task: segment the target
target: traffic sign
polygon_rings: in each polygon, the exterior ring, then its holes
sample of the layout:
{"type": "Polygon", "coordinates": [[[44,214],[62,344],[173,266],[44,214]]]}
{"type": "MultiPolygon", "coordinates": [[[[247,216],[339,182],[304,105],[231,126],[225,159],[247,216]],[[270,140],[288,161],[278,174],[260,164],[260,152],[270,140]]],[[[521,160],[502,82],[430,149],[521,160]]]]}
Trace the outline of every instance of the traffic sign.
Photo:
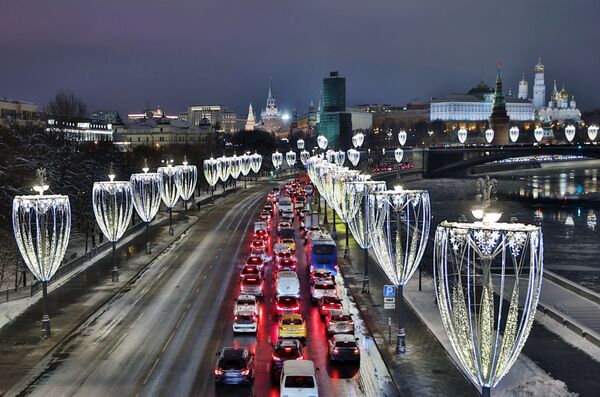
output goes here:
{"type": "Polygon", "coordinates": [[[384,285],[383,288],[383,294],[384,298],[387,297],[394,298],[395,296],[395,286],[393,285],[384,285]]]}
{"type": "Polygon", "coordinates": [[[384,309],[395,309],[395,298],[385,297],[384,298],[384,309]]]}

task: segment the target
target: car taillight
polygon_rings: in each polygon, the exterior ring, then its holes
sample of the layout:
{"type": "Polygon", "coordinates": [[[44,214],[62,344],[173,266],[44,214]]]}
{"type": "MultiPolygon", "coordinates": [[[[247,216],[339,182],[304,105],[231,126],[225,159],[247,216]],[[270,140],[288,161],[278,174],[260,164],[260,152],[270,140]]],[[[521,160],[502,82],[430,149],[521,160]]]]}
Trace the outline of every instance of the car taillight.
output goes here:
{"type": "Polygon", "coordinates": [[[300,306],[299,308],[299,305],[297,305],[293,307],[292,310],[294,311],[299,310],[300,306]]]}
{"type": "Polygon", "coordinates": [[[348,321],[348,325],[349,324],[351,325],[355,323],[351,320],[352,321],[348,321]]]}
{"type": "Polygon", "coordinates": [[[281,361],[281,358],[278,357],[274,355],[273,354],[272,359],[275,361],[281,361]]]}
{"type": "Polygon", "coordinates": [[[234,320],[236,321],[240,318],[238,316],[235,316],[234,320]]]}
{"type": "Polygon", "coordinates": [[[244,376],[249,374],[249,370],[247,369],[241,371],[241,375],[245,375],[244,376]]]}
{"type": "Polygon", "coordinates": [[[277,306],[277,310],[281,311],[285,309],[284,308],[280,306],[277,306]]]}
{"type": "Polygon", "coordinates": [[[223,371],[218,369],[215,369],[215,375],[222,375],[223,373],[223,371]]]}
{"type": "Polygon", "coordinates": [[[335,354],[336,353],[340,352],[339,351],[339,350],[336,346],[334,349],[335,354]]]}
{"type": "Polygon", "coordinates": [[[359,353],[359,349],[360,348],[356,347],[354,349],[354,354],[358,354],[359,353]]]}
{"type": "Polygon", "coordinates": [[[297,358],[295,359],[297,360],[303,360],[304,359],[302,355],[301,355],[297,358]]]}

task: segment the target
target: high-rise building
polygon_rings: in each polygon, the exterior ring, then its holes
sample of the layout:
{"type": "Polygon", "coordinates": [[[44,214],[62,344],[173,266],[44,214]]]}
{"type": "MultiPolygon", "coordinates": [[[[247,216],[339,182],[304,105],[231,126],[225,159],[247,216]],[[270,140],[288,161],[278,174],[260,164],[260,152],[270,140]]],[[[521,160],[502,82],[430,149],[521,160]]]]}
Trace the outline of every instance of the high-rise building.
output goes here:
{"type": "Polygon", "coordinates": [[[248,131],[254,131],[255,127],[255,119],[253,111],[252,105],[250,102],[249,106],[247,119],[245,125],[245,130],[248,131]]]}
{"type": "Polygon", "coordinates": [[[261,117],[262,129],[272,133],[276,133],[281,129],[282,125],[281,116],[277,107],[275,99],[272,92],[272,80],[270,77],[269,84],[269,88],[267,100],[266,104],[266,108],[261,111],[261,117]]]}
{"type": "Polygon", "coordinates": [[[489,119],[489,126],[494,132],[493,144],[499,145],[509,144],[509,127],[510,119],[507,113],[505,99],[503,91],[503,86],[500,68],[498,65],[496,81],[496,89],[495,89],[491,116],[489,119]]]}
{"type": "Polygon", "coordinates": [[[538,62],[535,66],[535,76],[533,90],[533,105],[535,110],[538,110],[544,107],[545,103],[545,91],[544,71],[545,69],[542,63],[541,58],[539,58],[538,62]]]}
{"type": "Polygon", "coordinates": [[[218,132],[233,133],[237,131],[237,115],[226,107],[222,105],[197,105],[188,107],[188,114],[187,121],[188,121],[195,125],[199,125],[205,118],[218,132]]]}
{"type": "Polygon", "coordinates": [[[345,78],[340,77],[336,71],[330,73],[329,77],[323,78],[322,104],[318,126],[317,125],[318,133],[324,135],[328,140],[330,148],[337,149],[347,149],[351,147],[352,127],[352,117],[350,113],[346,112],[346,99],[345,78]]]}

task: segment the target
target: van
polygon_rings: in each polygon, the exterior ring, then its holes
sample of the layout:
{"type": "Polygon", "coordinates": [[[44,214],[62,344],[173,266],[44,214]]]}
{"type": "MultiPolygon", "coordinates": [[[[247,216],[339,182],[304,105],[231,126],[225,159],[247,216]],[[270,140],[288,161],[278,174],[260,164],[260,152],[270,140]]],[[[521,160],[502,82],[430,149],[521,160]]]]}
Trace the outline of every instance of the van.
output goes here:
{"type": "Polygon", "coordinates": [[[260,230],[267,231],[268,233],[268,225],[266,222],[258,221],[254,223],[254,233],[255,233],[260,230]]]}
{"type": "Polygon", "coordinates": [[[278,210],[280,214],[284,212],[289,212],[293,213],[294,208],[290,197],[286,196],[282,197],[281,197],[278,203],[278,210]]]}
{"type": "Polygon", "coordinates": [[[277,296],[289,296],[300,297],[300,285],[298,277],[295,271],[281,271],[277,273],[276,290],[277,296]]]}
{"type": "Polygon", "coordinates": [[[284,363],[280,378],[280,397],[318,397],[319,395],[314,362],[310,360],[287,360],[284,363]]]}

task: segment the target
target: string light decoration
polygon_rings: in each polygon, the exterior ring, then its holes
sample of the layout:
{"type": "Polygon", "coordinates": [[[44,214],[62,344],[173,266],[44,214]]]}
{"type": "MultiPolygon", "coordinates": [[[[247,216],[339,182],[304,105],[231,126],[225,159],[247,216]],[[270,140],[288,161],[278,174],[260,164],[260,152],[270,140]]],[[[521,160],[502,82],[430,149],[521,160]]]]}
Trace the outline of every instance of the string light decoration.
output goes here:
{"type": "Polygon", "coordinates": [[[326,137],[322,135],[319,135],[317,138],[317,143],[318,147],[322,150],[326,150],[328,145],[328,141],[326,137]]]}
{"type": "Polygon", "coordinates": [[[300,160],[303,165],[306,165],[306,163],[310,157],[310,152],[306,151],[307,150],[302,150],[300,153],[300,160]]]}
{"type": "Polygon", "coordinates": [[[509,129],[509,136],[512,143],[516,143],[519,137],[519,132],[520,134],[519,128],[516,126],[514,126],[509,129]]]}
{"type": "Polygon", "coordinates": [[[570,124],[571,125],[566,126],[565,129],[565,136],[568,142],[572,142],[574,138],[576,133],[576,129],[575,126],[570,124]]]}
{"type": "Polygon", "coordinates": [[[289,168],[293,168],[297,161],[296,154],[293,150],[291,150],[286,153],[286,162],[289,168]]]}
{"type": "Polygon", "coordinates": [[[204,176],[211,189],[211,199],[214,203],[214,189],[219,179],[219,161],[211,157],[203,161],[204,176]]]}
{"type": "Polygon", "coordinates": [[[332,200],[334,209],[341,221],[345,226],[345,243],[344,258],[350,258],[349,249],[349,234],[348,223],[350,216],[350,209],[346,199],[346,183],[361,180],[361,176],[358,170],[339,170],[336,174],[333,180],[333,187],[332,200]]]}
{"type": "Polygon", "coordinates": [[[175,180],[176,186],[180,196],[184,203],[184,209],[187,218],[187,202],[192,196],[195,190],[197,182],[197,167],[194,165],[189,165],[186,158],[184,158],[183,164],[176,166],[175,180]]]}
{"type": "Polygon", "coordinates": [[[28,268],[34,276],[42,285],[42,320],[41,335],[43,339],[51,336],[51,329],[47,303],[47,285],[58,269],[64,257],[68,245],[71,228],[71,211],[69,198],[65,195],[48,195],[44,194],[49,187],[45,180],[45,169],[37,170],[38,183],[34,188],[38,195],[17,196],[13,199],[12,214],[13,231],[19,252],[28,268]]]}
{"type": "Polygon", "coordinates": [[[298,139],[297,144],[297,148],[300,150],[304,150],[305,148],[305,141],[302,139],[298,139]]]}
{"type": "Polygon", "coordinates": [[[538,143],[543,139],[544,133],[544,132],[543,128],[539,127],[536,127],[534,131],[534,137],[537,143],[538,141],[538,143]]]}
{"type": "Polygon", "coordinates": [[[335,158],[334,156],[336,152],[333,150],[327,150],[325,154],[325,156],[326,160],[330,163],[334,163],[335,162],[335,158]]]}
{"type": "Polygon", "coordinates": [[[402,148],[397,148],[396,150],[395,148],[394,154],[395,160],[398,162],[396,163],[401,163],[403,159],[404,152],[402,148]]]}
{"type": "Polygon", "coordinates": [[[488,128],[485,132],[485,139],[488,144],[491,144],[494,138],[494,134],[495,134],[493,129],[488,128]]]}
{"type": "Polygon", "coordinates": [[[346,158],[346,153],[343,151],[341,150],[333,153],[333,157],[334,161],[337,166],[342,167],[344,163],[346,158]]]}
{"type": "Polygon", "coordinates": [[[159,210],[161,202],[160,188],[161,178],[158,173],[148,173],[149,168],[144,167],[145,173],[131,174],[130,181],[132,191],[133,203],[135,210],[142,221],[146,223],[146,253],[151,254],[151,246],[149,240],[149,226],[159,210]]]}
{"type": "Polygon", "coordinates": [[[112,273],[112,281],[119,281],[118,265],[116,255],[116,243],[124,234],[131,220],[133,212],[133,198],[131,185],[129,181],[114,181],[115,175],[111,172],[109,175],[110,181],[95,182],[93,185],[92,196],[92,205],[96,221],[104,235],[112,244],[112,260],[113,264],[112,273]]]}
{"type": "Polygon", "coordinates": [[[358,150],[354,149],[349,149],[347,152],[347,157],[351,164],[356,167],[360,161],[360,153],[358,150]]]}
{"type": "Polygon", "coordinates": [[[234,156],[230,158],[230,176],[233,178],[234,182],[234,191],[238,190],[237,189],[237,179],[239,178],[241,171],[241,158],[234,154],[234,156]]]}
{"type": "Polygon", "coordinates": [[[223,193],[225,190],[225,185],[230,175],[231,167],[231,159],[225,156],[220,156],[222,157],[217,158],[218,163],[217,168],[218,166],[218,171],[219,179],[220,179],[222,183],[223,193]]]}
{"type": "Polygon", "coordinates": [[[369,293],[368,258],[368,251],[372,244],[371,235],[372,222],[375,208],[369,202],[369,195],[386,190],[386,183],[382,181],[375,181],[363,180],[365,181],[348,182],[345,196],[349,210],[350,217],[348,221],[349,228],[355,240],[364,252],[364,267],[362,289],[362,293],[369,293]]]}
{"type": "Polygon", "coordinates": [[[172,224],[172,209],[176,204],[180,196],[176,183],[176,168],[171,165],[169,162],[168,165],[164,167],[159,167],[157,171],[161,179],[160,186],[161,198],[168,209],[169,213],[169,235],[171,236],[174,234],[172,224]]]}
{"type": "Polygon", "coordinates": [[[457,133],[457,136],[460,143],[463,144],[466,142],[467,138],[467,132],[466,128],[460,128],[457,133]]]}
{"type": "Polygon", "coordinates": [[[252,170],[256,175],[257,179],[261,168],[263,159],[262,155],[255,153],[252,157],[252,170]]]}
{"type": "Polygon", "coordinates": [[[364,141],[364,134],[359,132],[352,137],[352,143],[355,149],[357,149],[361,147],[363,145],[364,141]]]}
{"type": "Polygon", "coordinates": [[[596,138],[598,134],[599,128],[597,125],[592,125],[587,128],[587,134],[589,138],[591,141],[595,141],[596,138]]]}
{"type": "Polygon", "coordinates": [[[272,154],[272,163],[275,170],[277,171],[280,167],[283,161],[283,155],[277,150],[273,153],[272,154]]]}
{"type": "Polygon", "coordinates": [[[482,396],[489,396],[491,390],[507,373],[516,360],[526,341],[533,323],[541,289],[543,270],[543,235],[540,227],[522,224],[495,223],[486,225],[480,222],[472,223],[456,223],[444,221],[437,228],[435,237],[434,258],[434,282],[438,305],[443,324],[457,358],[470,379],[482,387],[482,396]],[[499,300],[494,299],[494,293],[500,296],[499,300]]]}
{"type": "Polygon", "coordinates": [[[426,190],[404,190],[398,186],[395,190],[382,192],[369,196],[369,205],[375,208],[371,239],[372,247],[377,263],[389,279],[396,287],[397,291],[396,295],[398,316],[398,327],[396,345],[396,353],[404,353],[406,350],[403,311],[403,288],[418,268],[427,245],[431,221],[431,208],[429,194],[426,190]]]}
{"type": "Polygon", "coordinates": [[[240,158],[240,169],[241,173],[244,178],[244,187],[246,190],[247,186],[247,176],[251,170],[252,168],[252,158],[251,156],[247,154],[243,154],[240,158]]]}
{"type": "Polygon", "coordinates": [[[406,131],[402,130],[398,133],[398,139],[401,146],[404,146],[407,140],[407,135],[406,131]]]}

